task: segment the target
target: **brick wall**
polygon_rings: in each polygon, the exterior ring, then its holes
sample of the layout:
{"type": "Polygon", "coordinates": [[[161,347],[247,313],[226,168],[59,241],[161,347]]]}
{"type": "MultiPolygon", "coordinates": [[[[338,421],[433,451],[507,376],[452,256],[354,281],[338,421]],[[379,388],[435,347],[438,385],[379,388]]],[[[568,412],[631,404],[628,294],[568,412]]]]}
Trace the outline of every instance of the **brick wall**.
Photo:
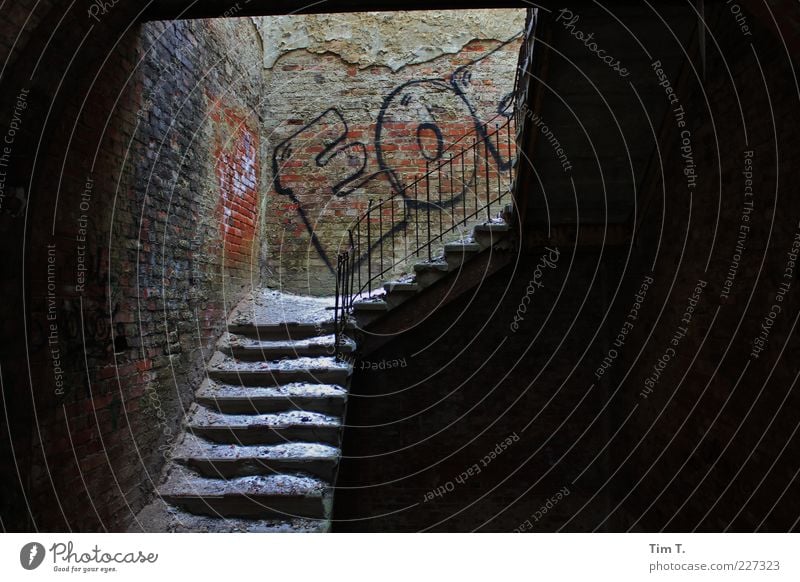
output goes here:
{"type": "MultiPolygon", "coordinates": [[[[152,491],[164,461],[163,453],[178,431],[182,415],[203,375],[203,366],[233,304],[261,277],[257,261],[264,203],[262,167],[263,152],[258,111],[262,77],[260,38],[251,20],[132,24],[133,13],[117,6],[97,22],[81,10],[69,13],[61,26],[55,26],[63,14],[57,9],[33,19],[28,42],[18,45],[3,84],[2,129],[10,127],[17,97],[24,88],[26,105],[9,164],[8,186],[23,187],[27,213],[13,211],[24,202],[4,199],[2,236],[20,278],[3,281],[12,299],[4,307],[4,332],[17,339],[3,346],[2,372],[16,460],[4,455],[4,474],[21,476],[4,484],[2,514],[5,528],[55,530],[116,530],[126,527],[152,491]],[[51,45],[43,47],[53,29],[51,45]]],[[[4,21],[6,38],[17,20],[4,21]]]]}
{"type": "MultiPolygon", "coordinates": [[[[524,11],[466,11],[475,21],[469,29],[457,13],[429,12],[415,13],[413,30],[379,14],[336,16],[337,36],[329,36],[314,47],[283,51],[268,63],[264,126],[271,148],[270,170],[274,185],[267,214],[269,284],[293,292],[321,295],[333,294],[336,257],[348,244],[346,231],[373,201],[377,203],[399,193],[425,171],[427,161],[434,165],[460,149],[465,142],[453,144],[485,122],[502,123],[514,84],[524,11]],[[404,52],[432,50],[424,33],[436,30],[439,45],[453,50],[418,62],[404,52]],[[364,30],[389,36],[388,40],[342,47],[364,30]]],[[[376,219],[371,232],[388,249],[393,242],[398,257],[414,234],[407,224],[414,219],[411,189],[396,204],[386,205],[382,227],[376,219]]],[[[459,164],[452,183],[446,172],[441,189],[436,178],[431,195],[435,225],[441,212],[449,223],[452,206],[470,186],[461,181],[459,164]]],[[[497,168],[509,160],[504,133],[498,157],[489,154],[489,180],[495,184],[497,168]]],[[[304,20],[297,25],[312,36],[315,29],[304,20]]],[[[475,173],[471,155],[464,175],[475,173]]],[[[478,187],[482,193],[486,174],[481,172],[478,187]]],[[[479,165],[488,156],[481,149],[479,165]]]]}

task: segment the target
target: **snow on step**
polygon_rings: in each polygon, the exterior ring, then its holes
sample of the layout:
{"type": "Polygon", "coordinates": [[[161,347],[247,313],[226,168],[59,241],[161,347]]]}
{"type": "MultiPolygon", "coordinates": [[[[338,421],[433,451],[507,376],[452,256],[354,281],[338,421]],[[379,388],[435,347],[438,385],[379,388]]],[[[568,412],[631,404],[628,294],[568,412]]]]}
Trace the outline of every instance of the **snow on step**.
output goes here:
{"type": "MultiPolygon", "coordinates": [[[[335,335],[331,334],[296,340],[262,340],[249,337],[226,333],[218,343],[218,349],[228,355],[241,360],[263,360],[302,357],[303,356],[332,356],[335,348],[335,335]]],[[[340,352],[352,352],[356,348],[353,341],[345,337],[340,344],[340,352]]]]}
{"type": "Polygon", "coordinates": [[[193,405],[186,422],[186,428],[196,435],[218,442],[230,442],[240,444],[274,444],[288,441],[323,442],[338,445],[341,423],[338,418],[315,412],[297,410],[272,414],[223,414],[198,405],[193,405]]]}
{"type": "Polygon", "coordinates": [[[179,465],[174,465],[166,481],[159,489],[159,495],[167,502],[196,514],[231,517],[283,517],[287,518],[302,517],[322,518],[330,515],[330,486],[323,480],[309,476],[280,474],[270,475],[257,475],[227,479],[213,479],[198,475],[179,465]]]}
{"type": "Polygon", "coordinates": [[[272,386],[300,381],[321,383],[344,384],[352,371],[351,363],[340,361],[333,357],[299,357],[290,359],[252,362],[244,361],[217,352],[209,362],[208,373],[210,378],[218,381],[243,385],[259,385],[272,386]]]}
{"type": "Polygon", "coordinates": [[[249,387],[219,383],[207,378],[196,394],[196,401],[200,404],[223,413],[238,414],[267,413],[298,409],[340,416],[343,412],[348,392],[341,386],[329,384],[295,383],[270,387],[249,387]]]}
{"type": "Polygon", "coordinates": [[[207,477],[228,478],[249,475],[285,473],[306,473],[328,480],[332,479],[339,456],[339,448],[319,443],[285,443],[267,446],[255,445],[219,444],[207,441],[191,434],[186,434],[173,451],[172,456],[174,460],[207,477]]]}
{"type": "Polygon", "coordinates": [[[403,293],[415,293],[419,291],[419,287],[415,281],[395,281],[384,284],[384,288],[387,294],[400,292],[403,293]]]}

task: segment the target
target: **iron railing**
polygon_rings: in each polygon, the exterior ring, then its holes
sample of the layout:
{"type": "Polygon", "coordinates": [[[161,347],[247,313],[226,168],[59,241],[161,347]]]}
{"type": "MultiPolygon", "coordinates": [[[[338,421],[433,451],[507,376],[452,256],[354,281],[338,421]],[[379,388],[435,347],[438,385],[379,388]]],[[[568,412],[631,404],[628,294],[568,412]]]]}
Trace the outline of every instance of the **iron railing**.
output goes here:
{"type": "Polygon", "coordinates": [[[524,112],[528,97],[524,80],[533,60],[532,38],[536,20],[536,11],[529,10],[514,90],[508,109],[487,123],[476,122],[473,130],[442,152],[434,162],[427,162],[423,173],[403,186],[400,176],[395,176],[396,193],[385,200],[369,200],[367,209],[348,230],[347,249],[338,256],[337,268],[336,327],[337,352],[355,300],[372,298],[374,291],[390,278],[401,278],[412,262],[423,260],[433,263],[444,248],[444,237],[460,231],[466,239],[473,224],[494,219],[493,211],[501,211],[506,201],[511,201],[520,125],[526,124],[524,112]]]}
{"type": "Polygon", "coordinates": [[[469,235],[472,224],[494,220],[493,212],[499,213],[510,198],[516,147],[515,115],[501,115],[491,128],[489,123],[476,125],[475,130],[447,149],[436,163],[427,162],[425,172],[403,187],[399,192],[384,200],[369,200],[367,209],[348,230],[347,249],[337,257],[336,314],[337,344],[355,300],[370,297],[388,277],[400,277],[412,263],[421,260],[434,261],[444,246],[444,237],[460,232],[463,238],[469,235]]]}

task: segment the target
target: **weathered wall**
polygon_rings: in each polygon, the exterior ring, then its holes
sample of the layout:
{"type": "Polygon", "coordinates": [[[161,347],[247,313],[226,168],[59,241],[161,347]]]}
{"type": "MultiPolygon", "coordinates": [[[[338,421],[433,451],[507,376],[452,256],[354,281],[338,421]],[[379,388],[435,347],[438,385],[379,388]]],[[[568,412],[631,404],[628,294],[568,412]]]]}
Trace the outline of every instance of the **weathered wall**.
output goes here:
{"type": "MultiPolygon", "coordinates": [[[[369,200],[388,199],[425,171],[426,163],[446,159],[448,147],[482,123],[503,121],[514,83],[524,11],[515,10],[450,12],[432,12],[392,15],[378,13],[265,19],[258,25],[264,37],[267,88],[263,103],[264,130],[270,142],[271,168],[274,187],[267,214],[269,284],[297,293],[330,294],[334,291],[333,271],[337,254],[346,244],[346,230],[366,208],[369,200]]],[[[410,218],[409,196],[398,200],[392,217],[387,209],[383,232],[399,227],[397,248],[405,247],[404,226],[410,218]]],[[[438,205],[439,191],[433,193],[435,221],[446,210],[463,188],[445,185],[442,205],[438,205]]],[[[490,180],[509,158],[507,151],[492,155],[490,180]]]]}
{"type": "MultiPolygon", "coordinates": [[[[23,201],[4,199],[2,238],[24,279],[6,279],[11,300],[3,305],[4,332],[18,341],[3,342],[2,373],[16,461],[5,458],[3,474],[20,475],[19,483],[4,482],[1,509],[5,528],[56,530],[114,530],[126,527],[157,482],[164,454],[203,375],[205,361],[231,307],[260,278],[256,262],[263,204],[263,151],[258,112],[262,76],[260,39],[251,20],[131,24],[133,14],[118,6],[95,21],[82,9],[68,13],[60,27],[61,11],[54,9],[32,21],[37,27],[26,44],[18,44],[3,83],[0,125],[4,131],[13,121],[15,100],[23,91],[26,106],[8,166],[7,186],[23,187],[23,201]],[[93,26],[82,48],[80,39],[93,26]]],[[[17,21],[3,21],[7,38],[17,21]]]]}

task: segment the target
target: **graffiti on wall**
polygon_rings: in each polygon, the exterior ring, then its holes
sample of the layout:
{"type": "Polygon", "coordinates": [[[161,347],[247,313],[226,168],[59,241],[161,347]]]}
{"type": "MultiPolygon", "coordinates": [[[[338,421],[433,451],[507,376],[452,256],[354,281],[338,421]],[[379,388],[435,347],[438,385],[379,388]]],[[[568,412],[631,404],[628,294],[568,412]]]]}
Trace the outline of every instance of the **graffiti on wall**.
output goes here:
{"type": "MultiPolygon", "coordinates": [[[[465,135],[474,133],[479,141],[487,137],[486,120],[501,116],[511,117],[513,100],[513,71],[508,79],[496,79],[496,71],[506,66],[509,59],[516,59],[515,42],[519,39],[518,35],[455,70],[445,78],[428,78],[409,81],[397,86],[385,96],[369,135],[356,139],[342,111],[335,107],[329,108],[285,138],[273,149],[272,166],[275,191],[290,200],[315,250],[330,271],[334,271],[333,260],[341,240],[341,230],[328,234],[323,227],[326,207],[333,201],[351,196],[356,191],[367,189],[377,198],[400,194],[403,202],[394,223],[383,236],[389,238],[408,227],[414,212],[443,212],[457,204],[467,195],[474,174],[479,169],[472,164],[466,169],[468,180],[433,193],[434,205],[415,198],[406,188],[428,168],[447,159],[449,146],[465,135]],[[497,91],[486,91],[487,85],[504,84],[497,99],[497,91]],[[495,96],[493,102],[486,99],[487,92],[495,96]]],[[[503,152],[490,140],[486,140],[488,157],[498,171],[508,171],[511,152],[503,152]]]]}
{"type": "Polygon", "coordinates": [[[223,242],[227,260],[234,262],[248,262],[256,232],[258,201],[258,153],[259,141],[258,134],[247,125],[246,115],[232,108],[215,104],[210,116],[214,124],[217,135],[215,157],[216,162],[215,173],[220,194],[217,211],[219,218],[220,232],[223,242]]]}

